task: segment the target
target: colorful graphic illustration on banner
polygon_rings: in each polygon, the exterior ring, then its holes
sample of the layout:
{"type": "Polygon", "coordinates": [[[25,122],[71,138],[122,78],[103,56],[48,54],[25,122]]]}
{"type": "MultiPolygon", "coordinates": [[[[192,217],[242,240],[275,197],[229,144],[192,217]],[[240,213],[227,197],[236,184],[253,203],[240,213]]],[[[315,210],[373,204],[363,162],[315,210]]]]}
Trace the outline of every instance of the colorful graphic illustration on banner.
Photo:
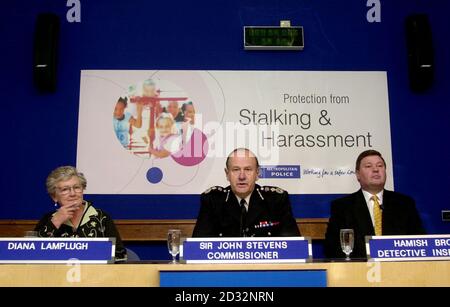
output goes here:
{"type": "MultiPolygon", "coordinates": [[[[208,148],[206,144],[207,138],[202,131],[194,127],[196,115],[195,106],[188,96],[186,92],[167,80],[160,80],[157,84],[153,79],[149,78],[137,84],[129,85],[127,94],[118,98],[114,108],[113,121],[113,127],[116,137],[124,149],[142,158],[166,158],[171,156],[176,163],[186,166],[192,166],[201,163],[206,156],[208,148]],[[197,147],[200,154],[195,155],[197,147]]],[[[153,183],[156,176],[151,176],[153,183]]]]}

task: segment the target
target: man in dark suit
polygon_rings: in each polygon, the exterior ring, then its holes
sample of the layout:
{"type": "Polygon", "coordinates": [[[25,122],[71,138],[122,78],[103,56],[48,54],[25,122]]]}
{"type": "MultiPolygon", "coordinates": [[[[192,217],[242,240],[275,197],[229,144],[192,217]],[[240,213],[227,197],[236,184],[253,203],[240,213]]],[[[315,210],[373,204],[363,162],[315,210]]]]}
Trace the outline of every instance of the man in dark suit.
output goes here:
{"type": "Polygon", "coordinates": [[[255,155],[248,149],[240,148],[235,150],[227,157],[225,172],[230,185],[225,188],[217,186],[211,188],[201,194],[201,207],[193,233],[193,237],[224,237],[269,236],[299,236],[300,232],[293,216],[287,192],[279,188],[267,186],[262,187],[255,184],[259,174],[259,164],[255,155]]]}
{"type": "Polygon", "coordinates": [[[352,258],[366,258],[365,243],[365,236],[382,235],[412,235],[425,233],[413,199],[405,195],[384,189],[386,178],[386,164],[380,153],[374,150],[366,150],[359,155],[356,162],[356,176],[361,186],[360,190],[352,194],[333,201],[331,205],[331,214],[325,238],[325,255],[329,258],[341,258],[345,257],[340,245],[340,229],[353,229],[355,238],[353,251],[351,255],[352,258]]]}

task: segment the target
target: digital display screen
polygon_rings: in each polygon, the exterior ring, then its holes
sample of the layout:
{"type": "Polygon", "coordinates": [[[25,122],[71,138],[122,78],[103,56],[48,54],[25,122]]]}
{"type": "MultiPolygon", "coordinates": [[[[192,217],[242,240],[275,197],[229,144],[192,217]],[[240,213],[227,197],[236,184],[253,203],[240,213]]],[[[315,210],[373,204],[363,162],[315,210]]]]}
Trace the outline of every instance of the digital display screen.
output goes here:
{"type": "Polygon", "coordinates": [[[303,27],[253,27],[249,26],[244,28],[244,48],[248,50],[254,50],[258,49],[265,50],[302,50],[304,46],[303,35],[303,27]]]}

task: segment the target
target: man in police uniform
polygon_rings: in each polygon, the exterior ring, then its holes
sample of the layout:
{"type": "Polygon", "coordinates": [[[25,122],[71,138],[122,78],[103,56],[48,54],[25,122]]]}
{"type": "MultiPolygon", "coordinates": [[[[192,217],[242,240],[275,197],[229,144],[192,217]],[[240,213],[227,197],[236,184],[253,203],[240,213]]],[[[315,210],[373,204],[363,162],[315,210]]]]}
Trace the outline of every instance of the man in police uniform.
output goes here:
{"type": "Polygon", "coordinates": [[[262,187],[256,184],[259,174],[259,164],[257,158],[250,150],[243,148],[237,148],[227,157],[225,172],[230,185],[225,188],[216,185],[201,194],[201,207],[193,233],[193,237],[221,237],[264,236],[300,236],[300,232],[293,216],[287,192],[279,188],[267,186],[262,187]]]}

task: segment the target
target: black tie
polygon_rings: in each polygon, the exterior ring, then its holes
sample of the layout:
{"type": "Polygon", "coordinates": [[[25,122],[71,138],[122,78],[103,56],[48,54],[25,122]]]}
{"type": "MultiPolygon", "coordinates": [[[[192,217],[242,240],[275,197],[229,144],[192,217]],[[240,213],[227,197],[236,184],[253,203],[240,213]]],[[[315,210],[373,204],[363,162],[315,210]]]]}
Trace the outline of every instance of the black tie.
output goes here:
{"type": "Polygon", "coordinates": [[[246,225],[246,217],[247,213],[246,204],[245,198],[240,201],[241,212],[240,219],[240,236],[245,237],[246,235],[246,231],[245,229],[246,225]]]}

